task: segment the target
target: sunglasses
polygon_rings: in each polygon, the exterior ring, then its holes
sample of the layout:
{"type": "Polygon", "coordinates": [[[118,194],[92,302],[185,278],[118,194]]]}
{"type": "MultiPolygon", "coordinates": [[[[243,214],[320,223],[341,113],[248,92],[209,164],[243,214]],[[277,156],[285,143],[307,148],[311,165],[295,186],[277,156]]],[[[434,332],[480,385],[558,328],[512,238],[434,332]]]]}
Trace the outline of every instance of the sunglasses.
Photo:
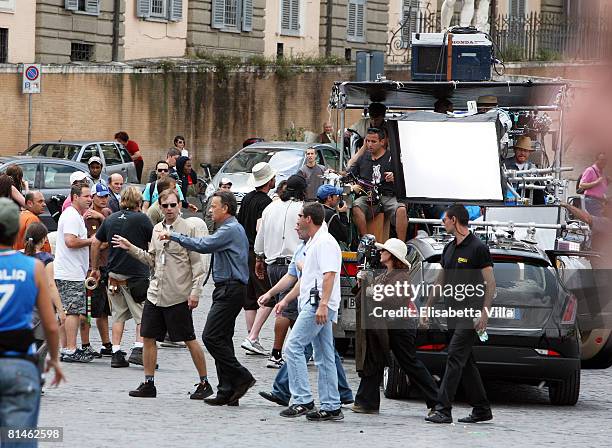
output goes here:
{"type": "Polygon", "coordinates": [[[169,172],[169,169],[157,169],[157,172],[169,172]]]}
{"type": "Polygon", "coordinates": [[[176,203],[168,203],[164,204],[161,204],[161,207],[165,209],[168,208],[176,208],[178,204],[176,203]]]}
{"type": "Polygon", "coordinates": [[[177,144],[184,143],[185,143],[185,142],[181,140],[177,140],[177,144]]]}

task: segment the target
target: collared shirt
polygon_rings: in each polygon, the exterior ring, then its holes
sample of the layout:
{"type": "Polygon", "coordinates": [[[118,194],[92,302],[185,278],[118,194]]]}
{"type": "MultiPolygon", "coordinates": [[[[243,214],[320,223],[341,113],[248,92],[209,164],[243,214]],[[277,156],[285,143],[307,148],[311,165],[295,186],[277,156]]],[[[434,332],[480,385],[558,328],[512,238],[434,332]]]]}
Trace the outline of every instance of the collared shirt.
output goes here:
{"type": "Polygon", "coordinates": [[[322,297],[323,291],[323,274],[330,272],[336,273],[331,294],[328,303],[328,308],[333,311],[337,311],[341,300],[340,275],[342,260],[341,250],[337,242],[329,233],[325,227],[321,227],[306,245],[305,250],[306,251],[300,284],[300,290],[298,306],[300,310],[307,306],[311,306],[309,303],[311,289],[316,286],[319,291],[319,296],[322,297]]]}
{"type": "Polygon", "coordinates": [[[254,250],[256,254],[265,254],[267,264],[273,264],[276,259],[284,257],[289,258],[293,256],[295,249],[300,242],[296,229],[299,214],[303,207],[303,201],[297,201],[289,200],[287,201],[274,201],[266,207],[262,214],[260,228],[256,236],[254,250]]]}
{"type": "Polygon", "coordinates": [[[301,277],[302,273],[301,269],[298,266],[299,263],[303,263],[306,255],[306,246],[307,242],[302,241],[296,249],[291,262],[288,268],[288,274],[299,279],[301,277]]]}
{"type": "MultiPolygon", "coordinates": [[[[147,299],[156,306],[167,307],[184,302],[191,296],[199,297],[201,293],[205,274],[201,256],[196,252],[189,251],[174,241],[161,241],[158,237],[159,233],[167,228],[163,221],[153,227],[153,236],[147,252],[135,246],[130,247],[129,254],[143,263],[147,264],[153,272],[147,294],[147,299]]],[[[189,237],[197,236],[195,227],[182,218],[177,216],[176,221],[170,226],[170,230],[189,237]]]]}
{"type": "Polygon", "coordinates": [[[185,236],[175,232],[171,233],[171,241],[177,242],[182,246],[189,250],[201,253],[214,253],[213,262],[213,272],[212,274],[214,283],[230,280],[238,280],[246,285],[249,279],[248,258],[248,241],[244,229],[233,216],[225,220],[215,233],[209,236],[194,238],[185,236]]]}

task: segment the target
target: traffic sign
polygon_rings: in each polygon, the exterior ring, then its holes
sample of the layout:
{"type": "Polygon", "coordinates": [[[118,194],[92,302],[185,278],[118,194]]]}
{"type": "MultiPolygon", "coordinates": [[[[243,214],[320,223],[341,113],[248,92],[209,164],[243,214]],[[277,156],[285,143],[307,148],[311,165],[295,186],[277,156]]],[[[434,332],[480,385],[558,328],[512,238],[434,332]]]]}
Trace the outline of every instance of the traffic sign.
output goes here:
{"type": "Polygon", "coordinates": [[[40,64],[25,64],[23,70],[23,74],[22,93],[27,94],[37,94],[41,92],[41,68],[40,64]]]}

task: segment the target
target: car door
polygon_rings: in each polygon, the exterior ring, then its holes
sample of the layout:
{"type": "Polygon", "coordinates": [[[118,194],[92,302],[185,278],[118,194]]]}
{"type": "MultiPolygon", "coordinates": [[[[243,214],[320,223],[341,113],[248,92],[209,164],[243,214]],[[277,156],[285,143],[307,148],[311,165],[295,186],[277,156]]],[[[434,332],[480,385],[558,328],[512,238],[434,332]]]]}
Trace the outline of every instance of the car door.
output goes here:
{"type": "Polygon", "coordinates": [[[110,176],[112,174],[117,173],[121,174],[125,181],[130,182],[137,182],[135,167],[126,149],[127,158],[123,156],[120,146],[112,142],[108,142],[106,143],[100,143],[99,145],[105,161],[105,173],[110,176]],[[133,177],[131,177],[130,166],[133,170],[133,177]]]}
{"type": "Polygon", "coordinates": [[[317,149],[320,154],[319,159],[323,158],[323,162],[319,162],[323,165],[337,172],[339,171],[339,153],[331,148],[321,147],[317,149]]]}
{"type": "Polygon", "coordinates": [[[28,184],[29,190],[35,190],[39,189],[39,182],[37,182],[37,173],[39,165],[38,162],[28,162],[24,163],[20,163],[19,166],[23,172],[23,178],[28,184]]]}

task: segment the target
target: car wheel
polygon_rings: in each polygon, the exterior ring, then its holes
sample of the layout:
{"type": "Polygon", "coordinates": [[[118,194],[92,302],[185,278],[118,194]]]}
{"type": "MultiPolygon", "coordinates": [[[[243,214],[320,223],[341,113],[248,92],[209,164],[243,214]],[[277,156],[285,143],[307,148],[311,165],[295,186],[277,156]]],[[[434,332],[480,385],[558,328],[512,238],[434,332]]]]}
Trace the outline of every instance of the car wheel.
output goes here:
{"type": "Polygon", "coordinates": [[[549,387],[549,398],[552,405],[574,405],[578,402],[580,387],[580,370],[576,370],[570,377],[563,381],[551,384],[549,387]]]}
{"type": "Polygon", "coordinates": [[[385,368],[383,378],[383,392],[385,397],[391,399],[408,398],[410,393],[410,383],[408,378],[392,355],[391,361],[389,366],[385,368]]]}

